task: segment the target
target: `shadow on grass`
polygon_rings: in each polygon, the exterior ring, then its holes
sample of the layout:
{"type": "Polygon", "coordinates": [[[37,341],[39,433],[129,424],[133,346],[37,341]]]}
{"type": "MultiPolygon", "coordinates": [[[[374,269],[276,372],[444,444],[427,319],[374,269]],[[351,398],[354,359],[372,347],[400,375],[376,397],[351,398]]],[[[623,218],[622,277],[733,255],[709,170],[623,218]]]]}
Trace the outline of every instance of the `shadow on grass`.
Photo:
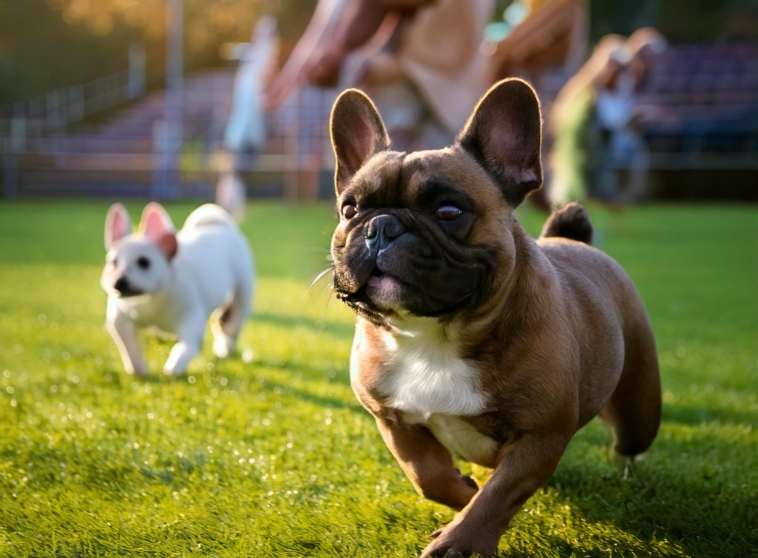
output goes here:
{"type": "MultiPolygon", "coordinates": [[[[644,544],[650,555],[676,555],[726,557],[758,556],[758,508],[755,504],[755,487],[749,488],[749,480],[739,476],[737,466],[731,471],[728,458],[718,464],[707,457],[726,448],[714,445],[729,444],[734,454],[747,456],[755,452],[749,440],[719,440],[719,434],[695,431],[684,444],[690,453],[678,451],[678,446],[667,440],[660,440],[651,448],[649,458],[631,468],[629,478],[625,480],[620,467],[613,467],[601,459],[570,459],[563,462],[546,486],[554,488],[559,498],[595,528],[602,529],[604,524],[610,524],[644,544]],[[661,544],[666,539],[669,545],[661,544]]],[[[560,550],[560,555],[571,555],[579,550],[571,548],[570,542],[562,539],[550,541],[560,550]]],[[[605,450],[606,446],[597,438],[581,441],[586,445],[605,450]]],[[[591,556],[607,556],[609,551],[598,548],[591,556]]],[[[516,551],[507,556],[528,555],[516,551]]],[[[628,555],[643,555],[633,551],[628,555]]]]}
{"type": "Polygon", "coordinates": [[[284,384],[278,383],[267,379],[263,385],[267,388],[278,389],[280,394],[284,395],[288,395],[309,403],[329,409],[345,409],[356,412],[361,412],[364,410],[356,400],[351,403],[346,402],[344,399],[319,395],[304,390],[293,388],[284,384]]]}
{"type": "Polygon", "coordinates": [[[258,322],[285,328],[294,328],[297,326],[303,326],[318,331],[349,339],[353,337],[355,330],[354,324],[327,321],[318,319],[311,319],[300,316],[269,313],[256,313],[252,318],[252,322],[258,322]]]}
{"type": "Polygon", "coordinates": [[[686,404],[676,403],[664,405],[663,421],[678,423],[695,426],[707,423],[716,422],[723,425],[730,425],[735,426],[756,424],[756,415],[742,411],[732,410],[720,408],[708,407],[686,404]]]}

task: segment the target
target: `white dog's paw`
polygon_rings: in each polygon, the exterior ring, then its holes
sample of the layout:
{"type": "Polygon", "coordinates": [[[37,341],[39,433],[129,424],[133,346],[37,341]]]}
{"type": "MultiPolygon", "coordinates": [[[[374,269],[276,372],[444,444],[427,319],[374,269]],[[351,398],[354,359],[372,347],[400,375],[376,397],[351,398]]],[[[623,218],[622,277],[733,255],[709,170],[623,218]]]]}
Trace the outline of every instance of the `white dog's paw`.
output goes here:
{"type": "Polygon", "coordinates": [[[187,371],[183,370],[176,370],[173,368],[166,365],[163,369],[163,373],[168,376],[177,377],[182,376],[187,371]]]}
{"type": "Polygon", "coordinates": [[[148,373],[147,369],[144,365],[136,364],[129,362],[124,361],[124,368],[125,372],[129,375],[133,375],[138,377],[143,378],[147,377],[148,373]]]}
{"type": "Polygon", "coordinates": [[[133,375],[140,378],[145,378],[149,375],[148,374],[146,369],[126,369],[126,373],[130,375],[133,375]]]}
{"type": "Polygon", "coordinates": [[[234,351],[234,340],[230,336],[224,335],[220,335],[215,337],[213,343],[213,353],[219,358],[226,358],[231,355],[234,351]]]}

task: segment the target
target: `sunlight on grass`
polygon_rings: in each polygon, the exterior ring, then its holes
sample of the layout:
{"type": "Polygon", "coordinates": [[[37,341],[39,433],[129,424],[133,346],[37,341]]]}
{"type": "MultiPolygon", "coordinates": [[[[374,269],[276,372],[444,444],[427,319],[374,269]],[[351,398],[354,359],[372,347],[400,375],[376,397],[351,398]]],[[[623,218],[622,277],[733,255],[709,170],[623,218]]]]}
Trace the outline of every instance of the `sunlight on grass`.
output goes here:
{"type": "MultiPolygon", "coordinates": [[[[185,377],[175,380],[158,373],[172,345],[153,336],[143,339],[153,377],[141,382],[123,373],[117,351],[103,327],[105,298],[99,287],[103,221],[107,204],[96,202],[2,204],[0,208],[0,555],[9,556],[197,555],[240,556],[411,556],[419,554],[433,530],[453,517],[448,509],[419,499],[387,451],[371,419],[351,394],[347,365],[354,323],[352,315],[324,290],[326,279],[306,292],[311,279],[325,267],[334,212],[329,206],[291,207],[274,204],[253,204],[244,229],[254,247],[260,279],[253,315],[239,345],[246,356],[220,361],[212,357],[209,340],[185,377]]],[[[576,435],[552,480],[523,507],[499,546],[507,556],[750,556],[758,546],[758,286],[758,216],[753,208],[650,207],[614,214],[593,211],[600,247],[618,259],[632,275],[648,306],[657,336],[664,384],[664,422],[657,442],[626,479],[608,456],[610,433],[596,420],[576,435]]],[[[520,217],[532,234],[538,232],[543,217],[525,210],[520,217]]],[[[179,225],[194,206],[183,204],[169,208],[179,225]]],[[[461,468],[483,483],[489,471],[462,463],[461,468]]],[[[138,216],[140,205],[128,206],[138,216]]]]}

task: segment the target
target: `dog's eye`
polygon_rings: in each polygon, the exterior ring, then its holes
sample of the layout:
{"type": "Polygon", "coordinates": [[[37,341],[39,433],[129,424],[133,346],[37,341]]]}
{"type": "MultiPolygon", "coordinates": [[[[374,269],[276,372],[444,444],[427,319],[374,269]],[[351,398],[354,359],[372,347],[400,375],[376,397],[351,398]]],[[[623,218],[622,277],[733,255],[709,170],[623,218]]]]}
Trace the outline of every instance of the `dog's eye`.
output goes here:
{"type": "Polygon", "coordinates": [[[342,207],[342,214],[344,218],[348,220],[352,218],[357,214],[357,210],[354,204],[348,204],[342,207]]]}
{"type": "Polygon", "coordinates": [[[150,266],[150,261],[148,258],[144,257],[139,257],[137,260],[137,265],[142,269],[148,269],[150,266]]]}
{"type": "Polygon", "coordinates": [[[118,263],[118,259],[114,257],[113,259],[108,262],[108,263],[114,267],[117,267],[118,263]]]}
{"type": "Polygon", "coordinates": [[[460,209],[454,206],[450,205],[443,205],[436,210],[436,216],[439,220],[444,221],[452,221],[458,218],[462,213],[460,209]]]}

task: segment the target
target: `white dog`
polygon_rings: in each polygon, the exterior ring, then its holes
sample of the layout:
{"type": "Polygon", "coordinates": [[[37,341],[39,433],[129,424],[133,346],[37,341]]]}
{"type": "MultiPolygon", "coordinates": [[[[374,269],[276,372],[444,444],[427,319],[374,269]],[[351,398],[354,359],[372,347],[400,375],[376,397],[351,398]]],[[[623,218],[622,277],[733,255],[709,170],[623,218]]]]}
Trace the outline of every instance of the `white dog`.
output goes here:
{"type": "Polygon", "coordinates": [[[148,372],[137,338],[137,329],[145,327],[152,327],[164,332],[175,334],[178,338],[163,369],[166,374],[175,375],[182,374],[201,348],[207,322],[212,316],[213,350],[218,357],[226,357],[233,351],[238,336],[251,307],[254,284],[254,264],[249,245],[231,216],[219,206],[206,204],[192,212],[178,234],[161,204],[151,203],[143,211],[138,233],[132,234],[129,216],[122,204],[112,204],[107,215],[105,229],[106,264],[100,283],[108,295],[106,325],[117,345],[127,372],[144,376],[148,372]]]}

